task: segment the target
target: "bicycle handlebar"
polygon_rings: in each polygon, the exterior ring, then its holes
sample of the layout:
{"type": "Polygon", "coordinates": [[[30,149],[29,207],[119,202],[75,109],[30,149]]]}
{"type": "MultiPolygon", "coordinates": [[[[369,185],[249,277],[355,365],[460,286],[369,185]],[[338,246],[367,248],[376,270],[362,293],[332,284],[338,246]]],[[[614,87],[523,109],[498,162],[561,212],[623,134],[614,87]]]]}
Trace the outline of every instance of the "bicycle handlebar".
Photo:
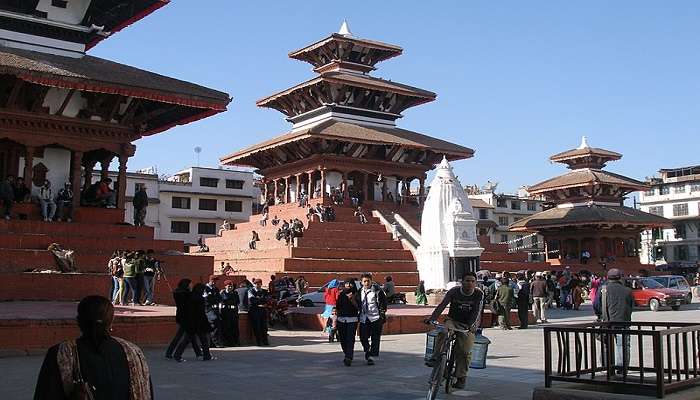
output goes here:
{"type": "Polygon", "coordinates": [[[452,330],[457,332],[468,333],[472,331],[470,329],[462,330],[464,329],[452,328],[448,327],[443,324],[442,324],[437,321],[433,320],[428,320],[430,321],[426,321],[426,323],[434,326],[448,330],[452,330]]]}

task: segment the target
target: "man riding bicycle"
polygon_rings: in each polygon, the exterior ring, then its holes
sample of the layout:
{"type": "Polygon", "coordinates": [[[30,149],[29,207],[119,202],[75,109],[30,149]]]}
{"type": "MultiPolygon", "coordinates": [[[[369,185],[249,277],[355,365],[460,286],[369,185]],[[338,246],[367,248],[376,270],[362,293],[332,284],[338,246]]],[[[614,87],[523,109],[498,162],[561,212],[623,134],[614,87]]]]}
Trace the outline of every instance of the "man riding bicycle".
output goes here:
{"type": "MultiPolygon", "coordinates": [[[[461,285],[450,289],[446,294],[443,300],[436,308],[426,323],[435,322],[449,303],[450,308],[444,325],[447,329],[469,331],[467,332],[456,332],[455,353],[455,374],[456,380],[452,387],[464,389],[469,364],[471,360],[471,353],[475,338],[475,332],[479,326],[484,298],[484,293],[476,287],[477,278],[475,272],[466,272],[462,279],[461,285]]],[[[433,354],[440,354],[447,335],[443,332],[438,335],[433,354]]]]}

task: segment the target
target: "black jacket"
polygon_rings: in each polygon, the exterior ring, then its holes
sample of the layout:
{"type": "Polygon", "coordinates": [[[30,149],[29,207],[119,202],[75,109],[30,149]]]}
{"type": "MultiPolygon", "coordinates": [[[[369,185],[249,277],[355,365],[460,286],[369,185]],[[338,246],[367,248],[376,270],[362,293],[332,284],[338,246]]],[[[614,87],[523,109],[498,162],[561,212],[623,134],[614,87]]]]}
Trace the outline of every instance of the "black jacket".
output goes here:
{"type": "Polygon", "coordinates": [[[141,190],[135,193],[133,200],[133,207],[136,209],[140,209],[144,208],[148,206],[148,198],[147,194],[145,190],[141,190]]]}
{"type": "Polygon", "coordinates": [[[345,291],[341,291],[338,296],[338,299],[336,305],[336,312],[338,317],[358,317],[360,310],[359,299],[360,295],[356,291],[355,295],[354,300],[350,300],[347,295],[345,291]]]}
{"type": "Polygon", "coordinates": [[[173,292],[173,298],[175,302],[176,306],[176,323],[184,327],[187,323],[187,319],[189,315],[189,305],[191,294],[190,290],[175,289],[173,292]]]}
{"type": "Polygon", "coordinates": [[[184,327],[187,333],[205,333],[211,331],[211,326],[208,320],[205,310],[205,302],[203,297],[192,295],[189,302],[189,309],[187,323],[184,327]]]}

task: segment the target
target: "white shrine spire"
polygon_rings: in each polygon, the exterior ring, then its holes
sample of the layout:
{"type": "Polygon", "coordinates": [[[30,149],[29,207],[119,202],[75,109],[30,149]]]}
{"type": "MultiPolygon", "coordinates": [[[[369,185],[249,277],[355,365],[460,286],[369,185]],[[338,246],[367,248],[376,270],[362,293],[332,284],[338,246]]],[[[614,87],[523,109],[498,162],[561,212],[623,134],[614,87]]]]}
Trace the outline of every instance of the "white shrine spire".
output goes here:
{"type": "Polygon", "coordinates": [[[353,36],[351,31],[350,31],[348,23],[346,19],[344,19],[338,32],[338,34],[345,36],[353,36]]]}
{"type": "Polygon", "coordinates": [[[582,136],[581,144],[579,145],[578,149],[581,149],[590,148],[590,147],[587,141],[587,137],[586,136],[582,136]]]}

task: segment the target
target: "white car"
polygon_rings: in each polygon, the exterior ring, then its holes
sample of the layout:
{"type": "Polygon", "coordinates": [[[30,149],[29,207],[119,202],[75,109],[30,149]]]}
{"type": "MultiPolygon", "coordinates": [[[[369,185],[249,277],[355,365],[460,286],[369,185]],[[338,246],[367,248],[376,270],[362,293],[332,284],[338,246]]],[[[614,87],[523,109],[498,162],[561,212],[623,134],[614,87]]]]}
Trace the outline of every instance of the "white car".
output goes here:
{"type": "MultiPolygon", "coordinates": [[[[321,306],[325,306],[325,302],[324,295],[327,287],[330,282],[329,282],[324,285],[315,291],[307,293],[301,296],[298,301],[301,306],[306,307],[321,306]]],[[[358,291],[361,287],[361,283],[357,280],[355,281],[358,291]]],[[[343,287],[344,281],[338,280],[338,287],[343,287]]]]}

